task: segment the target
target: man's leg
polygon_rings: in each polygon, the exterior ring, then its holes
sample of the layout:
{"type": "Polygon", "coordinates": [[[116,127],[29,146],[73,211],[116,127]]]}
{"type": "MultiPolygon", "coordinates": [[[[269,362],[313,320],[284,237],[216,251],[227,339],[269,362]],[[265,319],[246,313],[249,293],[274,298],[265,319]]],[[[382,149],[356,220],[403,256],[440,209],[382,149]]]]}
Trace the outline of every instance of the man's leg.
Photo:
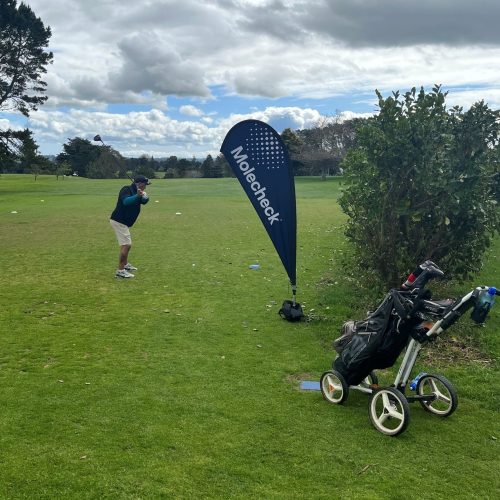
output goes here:
{"type": "Polygon", "coordinates": [[[117,238],[120,250],[119,251],[119,262],[118,269],[116,273],[116,277],[131,278],[135,276],[124,269],[128,262],[128,256],[132,243],[131,237],[129,229],[126,225],[119,223],[111,219],[110,221],[111,225],[115,231],[117,238]]]}
{"type": "Polygon", "coordinates": [[[119,270],[123,270],[128,261],[128,256],[131,246],[131,245],[126,244],[128,245],[121,245],[120,247],[119,260],[119,264],[118,268],[119,270]]]}

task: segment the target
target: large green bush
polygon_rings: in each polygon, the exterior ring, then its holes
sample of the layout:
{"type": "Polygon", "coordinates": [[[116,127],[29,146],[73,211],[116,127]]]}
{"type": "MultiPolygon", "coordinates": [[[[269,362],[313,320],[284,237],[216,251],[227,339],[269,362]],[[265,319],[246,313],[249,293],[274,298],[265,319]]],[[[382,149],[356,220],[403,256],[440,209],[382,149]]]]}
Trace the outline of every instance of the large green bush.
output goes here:
{"type": "Polygon", "coordinates": [[[422,87],[418,94],[415,88],[401,96],[397,91],[385,100],[377,90],[380,113],[361,123],[358,129],[357,147],[349,152],[343,163],[346,174],[347,185],[340,200],[341,207],[348,216],[346,235],[354,244],[358,263],[376,274],[384,285],[393,286],[399,283],[402,277],[418,263],[426,259],[432,259],[444,269],[449,277],[464,278],[481,268],[482,256],[499,224],[498,199],[500,113],[492,110],[482,101],[475,104],[465,113],[462,108],[454,107],[448,110],[445,104],[446,94],[437,85],[427,94],[422,87]]]}

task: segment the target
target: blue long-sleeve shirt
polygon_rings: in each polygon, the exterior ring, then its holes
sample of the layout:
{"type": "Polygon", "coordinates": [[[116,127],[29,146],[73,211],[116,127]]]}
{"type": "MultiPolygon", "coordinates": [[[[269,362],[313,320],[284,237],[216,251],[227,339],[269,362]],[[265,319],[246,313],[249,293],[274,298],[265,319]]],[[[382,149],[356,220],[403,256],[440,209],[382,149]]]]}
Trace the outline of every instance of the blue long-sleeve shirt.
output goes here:
{"type": "Polygon", "coordinates": [[[144,198],[137,193],[137,187],[134,182],[130,185],[122,187],[119,193],[116,207],[112,213],[110,218],[129,227],[133,226],[139,216],[141,205],[147,204],[149,200],[148,198],[144,198]]]}

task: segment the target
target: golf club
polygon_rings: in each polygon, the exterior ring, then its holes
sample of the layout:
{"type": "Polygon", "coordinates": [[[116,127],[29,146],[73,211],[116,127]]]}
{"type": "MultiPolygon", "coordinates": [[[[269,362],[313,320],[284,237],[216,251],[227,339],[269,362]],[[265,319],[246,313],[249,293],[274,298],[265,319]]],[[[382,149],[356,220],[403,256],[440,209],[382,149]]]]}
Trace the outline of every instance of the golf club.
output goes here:
{"type": "MultiPolygon", "coordinates": [[[[104,142],[99,134],[97,134],[96,136],[95,134],[93,141],[97,142],[101,142],[103,146],[108,147],[104,142]]],[[[111,155],[119,167],[121,167],[121,166],[117,158],[112,154],[111,155]]],[[[127,172],[127,176],[133,183],[134,181],[134,180],[127,172]]]]}

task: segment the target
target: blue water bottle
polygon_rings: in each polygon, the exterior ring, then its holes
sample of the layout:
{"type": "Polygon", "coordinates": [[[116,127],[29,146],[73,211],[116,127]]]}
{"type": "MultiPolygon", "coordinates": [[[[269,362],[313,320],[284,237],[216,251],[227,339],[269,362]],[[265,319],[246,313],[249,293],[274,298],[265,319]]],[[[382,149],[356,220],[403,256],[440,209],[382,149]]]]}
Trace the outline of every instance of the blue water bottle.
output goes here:
{"type": "Polygon", "coordinates": [[[490,310],[495,301],[495,297],[497,290],[495,287],[491,287],[488,289],[488,293],[486,295],[485,301],[487,301],[489,305],[490,310]]]}
{"type": "Polygon", "coordinates": [[[417,387],[417,385],[420,379],[426,374],[425,372],[421,372],[412,380],[409,386],[412,391],[415,391],[417,387]]]}
{"type": "Polygon", "coordinates": [[[486,290],[482,291],[479,296],[473,310],[471,314],[471,319],[479,324],[484,323],[485,319],[493,305],[494,305],[496,292],[497,291],[495,287],[491,287],[486,290]]]}

